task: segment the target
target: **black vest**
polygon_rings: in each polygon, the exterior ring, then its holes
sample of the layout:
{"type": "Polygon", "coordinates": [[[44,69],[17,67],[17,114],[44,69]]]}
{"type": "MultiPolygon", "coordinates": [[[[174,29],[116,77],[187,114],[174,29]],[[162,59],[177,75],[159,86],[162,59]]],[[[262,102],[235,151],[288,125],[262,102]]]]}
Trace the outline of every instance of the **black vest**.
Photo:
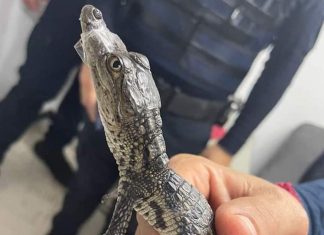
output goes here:
{"type": "Polygon", "coordinates": [[[210,98],[223,99],[235,90],[247,73],[254,59],[259,52],[274,41],[278,28],[296,5],[297,0],[127,0],[123,0],[115,11],[114,18],[114,29],[126,43],[129,49],[143,53],[150,59],[153,73],[161,75],[171,83],[181,87],[185,91],[193,95],[210,98]]]}

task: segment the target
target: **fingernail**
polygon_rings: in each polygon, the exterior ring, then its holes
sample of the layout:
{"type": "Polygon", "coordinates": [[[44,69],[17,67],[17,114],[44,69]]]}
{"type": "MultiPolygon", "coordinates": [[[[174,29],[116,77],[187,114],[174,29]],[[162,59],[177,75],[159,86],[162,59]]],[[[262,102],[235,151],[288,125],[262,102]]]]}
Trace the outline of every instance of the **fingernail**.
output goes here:
{"type": "Polygon", "coordinates": [[[247,231],[249,235],[257,235],[256,229],[255,228],[253,224],[250,219],[244,216],[240,215],[238,215],[238,217],[240,220],[242,224],[246,230],[246,233],[247,231]]]}

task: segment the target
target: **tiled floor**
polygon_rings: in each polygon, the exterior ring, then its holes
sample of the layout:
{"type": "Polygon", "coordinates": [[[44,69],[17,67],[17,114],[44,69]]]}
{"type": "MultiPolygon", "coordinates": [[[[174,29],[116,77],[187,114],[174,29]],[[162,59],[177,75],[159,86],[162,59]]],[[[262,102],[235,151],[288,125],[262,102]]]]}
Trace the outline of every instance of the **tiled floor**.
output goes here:
{"type": "MultiPolygon", "coordinates": [[[[46,128],[46,122],[41,122],[31,128],[8,152],[4,162],[1,167],[0,184],[0,235],[45,235],[51,225],[51,220],[53,216],[60,208],[66,190],[53,179],[48,170],[37,158],[32,151],[31,147],[36,140],[41,138],[42,134],[46,128]]],[[[80,235],[98,234],[104,221],[104,215],[98,210],[83,228],[80,235]]],[[[67,151],[70,158],[72,151],[68,149],[67,151]]]]}

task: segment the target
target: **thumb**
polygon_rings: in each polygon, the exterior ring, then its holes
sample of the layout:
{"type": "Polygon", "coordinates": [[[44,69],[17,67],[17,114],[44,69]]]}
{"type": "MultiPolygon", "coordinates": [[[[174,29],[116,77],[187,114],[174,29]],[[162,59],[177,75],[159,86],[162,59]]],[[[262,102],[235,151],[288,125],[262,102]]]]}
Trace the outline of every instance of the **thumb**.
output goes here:
{"type": "Polygon", "coordinates": [[[217,232],[218,235],[274,235],[303,235],[307,234],[307,221],[305,218],[301,208],[298,204],[297,200],[287,197],[279,191],[279,193],[275,193],[269,192],[266,194],[255,196],[237,198],[221,205],[216,211],[215,217],[217,232]]]}
{"type": "Polygon", "coordinates": [[[223,204],[216,210],[215,217],[215,221],[218,235],[261,235],[256,231],[260,230],[260,226],[263,229],[260,231],[267,231],[267,229],[262,227],[268,225],[261,220],[266,219],[266,218],[256,215],[259,213],[256,208],[255,201],[253,203],[253,197],[243,198],[235,199],[229,202],[223,204]]]}

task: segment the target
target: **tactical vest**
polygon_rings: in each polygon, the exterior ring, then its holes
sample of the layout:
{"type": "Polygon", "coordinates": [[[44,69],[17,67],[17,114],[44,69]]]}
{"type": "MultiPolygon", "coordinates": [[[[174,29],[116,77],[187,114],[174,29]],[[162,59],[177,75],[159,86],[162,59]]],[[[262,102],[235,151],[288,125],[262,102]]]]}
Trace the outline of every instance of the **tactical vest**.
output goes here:
{"type": "Polygon", "coordinates": [[[171,83],[176,85],[193,95],[209,98],[223,99],[233,93],[247,73],[254,59],[259,52],[273,42],[279,27],[295,6],[298,0],[127,0],[123,0],[115,13],[114,25],[115,30],[126,43],[128,49],[140,52],[148,56],[153,72],[160,74],[171,83]]]}

